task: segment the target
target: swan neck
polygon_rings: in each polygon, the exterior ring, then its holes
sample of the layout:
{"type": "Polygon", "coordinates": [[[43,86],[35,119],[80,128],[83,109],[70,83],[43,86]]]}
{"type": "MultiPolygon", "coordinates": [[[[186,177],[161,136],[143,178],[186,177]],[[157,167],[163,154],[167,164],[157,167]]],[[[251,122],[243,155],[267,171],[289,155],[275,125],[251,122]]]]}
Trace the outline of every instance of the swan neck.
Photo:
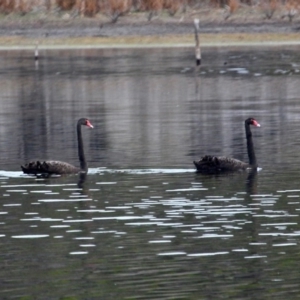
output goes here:
{"type": "Polygon", "coordinates": [[[80,123],[77,123],[77,130],[78,148],[78,155],[80,163],[80,169],[84,171],[87,171],[87,164],[85,158],[83,142],[82,138],[81,125],[80,123]]]}
{"type": "Polygon", "coordinates": [[[245,122],[245,127],[247,143],[247,149],[249,161],[249,164],[252,166],[256,166],[257,164],[256,159],[253,142],[252,137],[252,133],[250,128],[250,124],[246,123],[245,122]]]}

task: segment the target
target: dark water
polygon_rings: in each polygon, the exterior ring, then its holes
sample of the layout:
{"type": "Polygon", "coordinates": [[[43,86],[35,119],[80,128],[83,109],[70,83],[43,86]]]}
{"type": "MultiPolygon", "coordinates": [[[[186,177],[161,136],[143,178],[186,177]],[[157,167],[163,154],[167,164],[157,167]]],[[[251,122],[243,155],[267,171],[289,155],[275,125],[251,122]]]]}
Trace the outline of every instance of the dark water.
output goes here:
{"type": "Polygon", "coordinates": [[[195,73],[193,49],[44,51],[38,66],[33,63],[32,52],[2,51],[0,65],[1,108],[0,115],[0,149],[1,153],[0,190],[1,299],[297,299],[300,292],[299,274],[300,260],[300,131],[300,48],[203,48],[203,67],[195,73]],[[89,117],[94,126],[93,130],[84,128],[85,147],[90,169],[89,174],[84,180],[76,175],[62,178],[38,179],[21,175],[19,165],[32,158],[58,159],[78,165],[75,123],[79,117],[89,117]],[[255,117],[262,127],[252,129],[257,158],[261,169],[256,175],[246,173],[218,176],[207,176],[195,174],[192,161],[205,154],[228,155],[247,161],[243,121],[250,116],[255,117]]]}

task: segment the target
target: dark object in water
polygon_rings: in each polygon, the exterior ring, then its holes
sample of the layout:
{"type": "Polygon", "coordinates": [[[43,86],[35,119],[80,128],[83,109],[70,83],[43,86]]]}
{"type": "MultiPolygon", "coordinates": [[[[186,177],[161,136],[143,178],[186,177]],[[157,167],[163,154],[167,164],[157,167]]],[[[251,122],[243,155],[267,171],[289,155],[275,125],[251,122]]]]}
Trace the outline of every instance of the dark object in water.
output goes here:
{"type": "Polygon", "coordinates": [[[32,161],[26,164],[21,166],[22,169],[25,174],[31,174],[38,175],[36,174],[46,175],[50,175],[55,174],[59,175],[64,174],[69,174],[81,172],[85,172],[86,173],[88,169],[84,153],[84,150],[81,130],[81,126],[87,126],[93,129],[93,126],[88,119],[84,118],[80,118],[77,123],[77,129],[78,151],[78,155],[80,163],[80,168],[74,166],[68,163],[59,161],[51,161],[53,160],[45,161],[32,161]]]}
{"type": "Polygon", "coordinates": [[[245,120],[245,127],[247,143],[247,148],[249,160],[249,164],[236,159],[223,156],[219,156],[221,157],[207,155],[203,157],[198,161],[194,161],[194,164],[198,172],[203,173],[213,173],[228,172],[245,170],[249,168],[257,168],[257,164],[252,138],[252,133],[250,129],[250,125],[257,126],[255,127],[260,127],[260,124],[253,118],[249,118],[245,120]]]}

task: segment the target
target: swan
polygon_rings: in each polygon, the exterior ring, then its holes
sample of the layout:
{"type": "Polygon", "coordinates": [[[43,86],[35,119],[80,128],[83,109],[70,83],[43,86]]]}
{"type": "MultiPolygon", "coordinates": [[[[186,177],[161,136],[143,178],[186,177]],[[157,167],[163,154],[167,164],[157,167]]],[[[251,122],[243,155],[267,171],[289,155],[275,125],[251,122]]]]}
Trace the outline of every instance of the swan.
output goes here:
{"type": "Polygon", "coordinates": [[[193,161],[198,173],[214,173],[236,171],[245,170],[249,168],[253,169],[257,169],[257,163],[253,144],[252,137],[252,133],[250,128],[250,124],[256,127],[260,127],[260,124],[253,118],[249,118],[245,120],[245,128],[247,143],[247,148],[249,160],[249,163],[244,162],[236,159],[223,156],[218,157],[216,156],[207,155],[203,157],[198,161],[193,161]]]}
{"type": "Polygon", "coordinates": [[[77,131],[78,151],[78,155],[80,163],[80,168],[74,166],[70,164],[65,162],[52,160],[42,161],[36,160],[38,161],[31,161],[25,165],[21,165],[21,168],[24,174],[32,174],[36,175],[39,174],[48,175],[57,174],[55,175],[69,174],[82,172],[87,173],[88,168],[87,165],[84,153],[84,149],[82,137],[81,126],[86,126],[92,128],[94,128],[90,121],[86,118],[80,118],[77,123],[77,131]]]}

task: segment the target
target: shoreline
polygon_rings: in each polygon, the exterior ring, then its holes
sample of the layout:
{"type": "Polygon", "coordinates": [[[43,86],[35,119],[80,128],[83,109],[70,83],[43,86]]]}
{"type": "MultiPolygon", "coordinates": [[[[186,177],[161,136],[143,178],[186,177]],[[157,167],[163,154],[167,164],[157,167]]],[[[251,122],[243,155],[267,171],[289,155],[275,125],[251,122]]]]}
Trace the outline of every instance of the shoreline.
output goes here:
{"type": "MultiPolygon", "coordinates": [[[[0,50],[8,50],[35,49],[37,42],[40,49],[82,49],[137,48],[180,47],[195,47],[194,25],[193,23],[194,17],[190,17],[181,22],[179,18],[163,16],[150,22],[146,22],[142,14],[133,14],[122,18],[116,23],[111,23],[104,19],[73,18],[65,20],[61,18],[44,18],[36,16],[30,20],[14,15],[0,19],[0,50]]],[[[206,16],[203,12],[195,17],[200,19],[199,37],[201,47],[218,47],[273,46],[300,46],[300,21],[288,22],[281,19],[264,20],[259,17],[246,19],[242,11],[236,14],[229,20],[225,21],[213,15],[206,16]]]]}
{"type": "MultiPolygon", "coordinates": [[[[71,49],[99,49],[146,48],[190,47],[195,47],[194,35],[190,35],[139,36],[105,37],[94,37],[90,36],[86,37],[54,37],[56,38],[40,37],[35,38],[20,36],[0,36],[0,50],[34,50],[37,44],[40,50],[71,49]]],[[[300,46],[300,35],[296,33],[291,33],[287,34],[281,33],[234,33],[200,34],[200,44],[201,48],[214,47],[244,47],[259,46],[264,47],[287,46],[300,46]]]]}

